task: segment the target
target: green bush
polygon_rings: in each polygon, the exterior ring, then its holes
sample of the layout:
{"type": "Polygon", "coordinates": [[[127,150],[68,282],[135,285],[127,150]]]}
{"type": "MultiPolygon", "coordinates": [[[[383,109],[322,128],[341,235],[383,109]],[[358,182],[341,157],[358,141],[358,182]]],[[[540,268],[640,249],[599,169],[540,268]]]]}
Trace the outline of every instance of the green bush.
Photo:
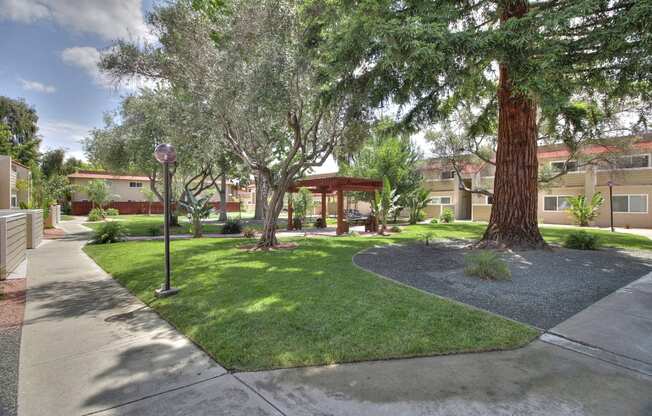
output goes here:
{"type": "Polygon", "coordinates": [[[431,224],[438,224],[439,222],[439,220],[435,218],[431,220],[430,223],[431,224]]]}
{"type": "Polygon", "coordinates": [[[94,233],[92,244],[103,244],[119,242],[124,240],[125,234],[123,225],[119,222],[115,221],[108,221],[101,224],[94,233]]]}
{"type": "Polygon", "coordinates": [[[390,232],[395,233],[399,233],[403,230],[398,226],[392,226],[389,230],[390,232]]]}
{"type": "Polygon", "coordinates": [[[573,249],[586,250],[595,250],[599,249],[600,243],[598,235],[591,234],[585,231],[575,231],[568,234],[565,238],[563,242],[563,246],[567,248],[573,249]]]}
{"type": "Polygon", "coordinates": [[[234,220],[230,219],[225,222],[225,223],[222,228],[222,234],[238,234],[242,232],[242,225],[239,220],[234,220]]]}
{"type": "Polygon", "coordinates": [[[162,231],[160,226],[153,225],[153,226],[148,227],[147,230],[148,235],[153,236],[158,236],[162,234],[162,231]]]}
{"type": "Polygon", "coordinates": [[[243,230],[243,236],[246,238],[255,238],[255,229],[252,227],[245,227],[243,230]]]}
{"type": "Polygon", "coordinates": [[[109,208],[105,210],[105,215],[108,216],[118,216],[119,214],[119,210],[115,208],[109,208]]]}
{"type": "Polygon", "coordinates": [[[88,217],[88,221],[93,222],[100,221],[104,219],[106,215],[104,211],[100,208],[94,208],[89,212],[88,217]]]}
{"type": "Polygon", "coordinates": [[[483,250],[476,253],[468,254],[465,258],[465,274],[479,277],[484,279],[499,280],[507,280],[511,279],[511,273],[507,264],[498,254],[492,251],[483,250]]]}
{"type": "Polygon", "coordinates": [[[454,221],[454,211],[450,208],[446,208],[441,212],[440,219],[439,219],[441,223],[453,223],[454,221]]]}
{"type": "Polygon", "coordinates": [[[425,245],[430,245],[430,243],[435,237],[435,233],[433,232],[423,232],[425,233],[421,233],[417,236],[422,240],[423,240],[425,245]]]}
{"type": "Polygon", "coordinates": [[[324,228],[326,227],[326,223],[323,218],[319,217],[315,220],[314,225],[314,227],[317,228],[324,228]]]}

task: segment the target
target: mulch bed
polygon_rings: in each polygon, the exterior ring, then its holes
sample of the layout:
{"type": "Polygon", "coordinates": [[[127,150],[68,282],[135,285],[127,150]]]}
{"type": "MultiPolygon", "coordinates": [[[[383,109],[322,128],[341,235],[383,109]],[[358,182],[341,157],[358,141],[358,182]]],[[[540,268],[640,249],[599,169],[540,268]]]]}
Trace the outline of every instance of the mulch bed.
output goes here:
{"type": "Polygon", "coordinates": [[[0,328],[4,328],[22,325],[24,311],[25,299],[25,291],[26,279],[11,279],[9,280],[0,281],[0,328]]]}
{"type": "Polygon", "coordinates": [[[507,262],[512,274],[511,281],[489,281],[464,274],[465,255],[472,252],[464,242],[449,242],[427,246],[423,244],[393,245],[371,248],[356,255],[353,260],[357,265],[381,275],[414,287],[468,304],[544,329],[550,329],[609,294],[652,271],[652,254],[640,252],[632,253],[610,249],[595,251],[572,250],[560,248],[519,252],[502,252],[502,257],[507,262]]]}
{"type": "Polygon", "coordinates": [[[0,379],[2,383],[0,390],[0,415],[12,416],[17,414],[18,375],[21,332],[24,314],[26,279],[11,279],[0,282],[0,379]]]}

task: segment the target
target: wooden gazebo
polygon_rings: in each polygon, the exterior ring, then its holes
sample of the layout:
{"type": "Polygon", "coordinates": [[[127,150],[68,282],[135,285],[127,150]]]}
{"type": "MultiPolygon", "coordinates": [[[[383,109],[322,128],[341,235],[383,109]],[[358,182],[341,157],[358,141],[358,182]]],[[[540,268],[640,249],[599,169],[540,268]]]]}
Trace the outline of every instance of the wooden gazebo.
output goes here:
{"type": "Polygon", "coordinates": [[[312,193],[321,193],[321,213],[325,224],[327,215],[326,200],[326,196],[330,194],[336,193],[337,203],[337,236],[347,232],[344,210],[344,198],[343,194],[345,191],[354,192],[373,192],[382,188],[382,181],[378,180],[362,178],[339,176],[335,174],[326,174],[324,175],[313,175],[296,181],[289,186],[287,191],[291,194],[288,203],[288,229],[292,229],[293,225],[293,213],[291,193],[296,192],[301,188],[308,188],[312,193]]]}

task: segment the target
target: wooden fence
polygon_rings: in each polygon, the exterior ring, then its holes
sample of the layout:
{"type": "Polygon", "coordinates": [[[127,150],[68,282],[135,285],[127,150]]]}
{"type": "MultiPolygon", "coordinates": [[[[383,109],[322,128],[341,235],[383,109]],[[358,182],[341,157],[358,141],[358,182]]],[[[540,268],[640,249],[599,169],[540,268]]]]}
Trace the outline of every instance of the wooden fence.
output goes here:
{"type": "MultiPolygon", "coordinates": [[[[118,210],[120,214],[128,215],[137,214],[147,214],[149,209],[150,202],[132,201],[124,202],[115,201],[107,204],[104,208],[114,208],[118,210]]],[[[71,201],[71,210],[73,215],[87,215],[92,208],[92,203],[89,201],[71,201]]],[[[151,203],[151,214],[163,214],[163,204],[157,201],[151,203]]],[[[235,202],[227,202],[227,212],[238,212],[240,208],[240,202],[235,202]]],[[[220,202],[212,202],[215,211],[219,211],[220,206],[220,202]]]]}

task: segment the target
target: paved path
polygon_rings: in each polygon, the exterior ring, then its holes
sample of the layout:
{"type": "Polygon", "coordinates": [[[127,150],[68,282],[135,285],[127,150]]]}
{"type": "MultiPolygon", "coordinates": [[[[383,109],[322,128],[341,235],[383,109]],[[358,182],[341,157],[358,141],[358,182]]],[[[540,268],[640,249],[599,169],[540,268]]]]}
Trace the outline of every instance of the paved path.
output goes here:
{"type": "MultiPolygon", "coordinates": [[[[112,280],[81,252],[84,238],[77,235],[48,243],[30,254],[27,306],[21,353],[19,415],[73,415],[94,413],[105,415],[450,415],[635,415],[652,415],[652,373],[646,365],[652,361],[644,348],[638,355],[608,343],[609,337],[577,334],[580,342],[567,340],[574,336],[573,319],[583,319],[588,327],[599,323],[600,318],[592,319],[590,309],[560,325],[559,336],[548,335],[524,348],[512,351],[460,355],[233,374],[228,373],[112,280]]],[[[609,326],[622,326],[621,338],[633,337],[645,344],[648,335],[627,323],[639,312],[625,311],[618,296],[603,299],[615,303],[597,308],[614,307],[614,317],[609,326]]],[[[647,280],[632,283],[643,293],[652,294],[647,280]]],[[[64,224],[68,232],[82,232],[78,224],[64,224]]]]}
{"type": "Polygon", "coordinates": [[[225,370],[107,275],[81,251],[86,238],[83,226],[73,223],[63,223],[65,230],[73,234],[64,239],[47,242],[37,249],[29,252],[27,304],[21,344],[18,410],[20,416],[43,415],[83,415],[101,411],[105,414],[161,415],[165,414],[276,415],[275,410],[225,370]]]}

